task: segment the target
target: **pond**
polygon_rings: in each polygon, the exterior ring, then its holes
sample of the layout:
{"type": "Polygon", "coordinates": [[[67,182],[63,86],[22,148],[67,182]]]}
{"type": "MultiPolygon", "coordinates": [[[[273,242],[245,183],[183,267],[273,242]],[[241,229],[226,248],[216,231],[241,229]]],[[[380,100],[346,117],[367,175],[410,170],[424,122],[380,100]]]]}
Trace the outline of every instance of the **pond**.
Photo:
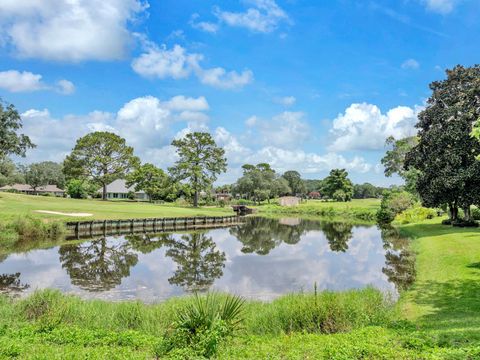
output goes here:
{"type": "Polygon", "coordinates": [[[13,253],[0,257],[0,291],[18,295],[28,294],[36,289],[53,288],[85,298],[96,298],[112,300],[138,299],[145,302],[152,302],[187,293],[211,289],[238,294],[253,299],[269,300],[287,293],[297,291],[312,291],[315,283],[319,289],[340,290],[373,286],[387,293],[396,294],[398,290],[407,287],[413,280],[414,273],[413,256],[406,246],[406,242],[392,230],[382,230],[375,226],[353,225],[346,223],[290,218],[273,219],[260,217],[251,217],[243,224],[232,227],[180,233],[144,234],[106,237],[79,242],[73,242],[49,248],[13,253]]]}

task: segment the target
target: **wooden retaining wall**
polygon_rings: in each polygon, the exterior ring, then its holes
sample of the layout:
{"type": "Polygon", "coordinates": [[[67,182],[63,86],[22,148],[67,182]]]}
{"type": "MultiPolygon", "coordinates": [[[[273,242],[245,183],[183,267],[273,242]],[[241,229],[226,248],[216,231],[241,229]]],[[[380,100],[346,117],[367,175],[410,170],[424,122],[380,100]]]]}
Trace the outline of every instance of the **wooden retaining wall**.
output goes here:
{"type": "Polygon", "coordinates": [[[67,240],[85,238],[97,236],[118,235],[137,233],[154,233],[167,231],[186,230],[221,227],[234,225],[242,223],[242,217],[235,215],[230,216],[214,217],[209,216],[203,217],[160,218],[128,219],[83,221],[67,222],[67,240]]]}

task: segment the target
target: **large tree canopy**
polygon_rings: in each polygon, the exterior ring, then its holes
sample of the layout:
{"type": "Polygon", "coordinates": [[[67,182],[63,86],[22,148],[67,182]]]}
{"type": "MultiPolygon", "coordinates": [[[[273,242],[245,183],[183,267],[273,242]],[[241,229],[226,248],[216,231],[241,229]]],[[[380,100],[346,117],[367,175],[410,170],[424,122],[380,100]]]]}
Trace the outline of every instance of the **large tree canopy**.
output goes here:
{"type": "Polygon", "coordinates": [[[419,120],[416,126],[418,130],[419,143],[410,151],[406,155],[405,169],[415,168],[420,171],[416,187],[424,205],[432,207],[448,204],[450,209],[452,219],[456,220],[458,207],[464,208],[467,220],[470,214],[470,204],[480,204],[480,162],[476,161],[476,157],[480,152],[480,143],[470,136],[472,125],[480,115],[480,65],[468,68],[458,66],[451,70],[447,70],[447,76],[445,80],[433,82],[430,86],[432,93],[427,102],[427,107],[419,115],[419,120]]]}
{"type": "Polygon", "coordinates": [[[24,157],[27,149],[35,147],[35,145],[31,142],[29,137],[23,134],[16,134],[22,127],[22,120],[13,104],[5,104],[0,99],[0,158],[3,158],[11,154],[24,157]]]}
{"type": "Polygon", "coordinates": [[[1,158],[0,156],[0,187],[7,185],[11,185],[17,183],[24,183],[25,180],[23,174],[19,172],[17,168],[13,162],[7,157],[1,158]]]}
{"type": "Polygon", "coordinates": [[[44,161],[46,162],[34,163],[30,165],[25,168],[25,179],[26,183],[32,187],[36,191],[39,187],[47,185],[57,185],[58,187],[63,189],[65,185],[65,178],[62,169],[62,165],[54,162],[48,161],[44,161]]]}
{"type": "Polygon", "coordinates": [[[127,186],[134,186],[136,191],[144,191],[148,196],[150,201],[155,200],[174,200],[179,190],[179,188],[170,176],[161,169],[153,165],[147,163],[137,168],[127,176],[127,186]]]}
{"type": "Polygon", "coordinates": [[[415,136],[405,138],[397,140],[391,136],[386,141],[386,145],[393,147],[386,152],[385,156],[381,160],[382,165],[385,167],[384,172],[387,177],[389,177],[396,173],[405,180],[405,189],[411,193],[416,193],[416,184],[419,173],[419,171],[413,167],[405,168],[405,159],[406,155],[412,148],[418,144],[418,138],[415,136]]]}
{"type": "Polygon", "coordinates": [[[329,198],[333,198],[338,201],[350,201],[353,196],[353,184],[348,177],[348,172],[344,169],[332,169],[329,174],[324,180],[323,185],[323,193],[329,197],[329,198]]]}
{"type": "Polygon", "coordinates": [[[171,173],[176,180],[187,180],[194,192],[194,206],[198,207],[198,201],[199,191],[206,190],[216,181],[218,175],[226,171],[227,163],[224,150],[218,147],[210,134],[203,132],[195,132],[193,133],[188,133],[184,138],[172,141],[172,145],[176,148],[179,157],[174,166],[169,169],[171,173]]]}
{"type": "Polygon", "coordinates": [[[120,178],[125,177],[128,172],[139,164],[139,159],[133,155],[134,151],[132,147],[126,145],[126,141],[117,135],[109,132],[93,132],[77,140],[77,142],[71,154],[65,159],[64,166],[65,175],[70,179],[75,178],[85,178],[93,181],[103,188],[103,199],[106,200],[106,186],[113,181],[120,178]]]}
{"type": "Polygon", "coordinates": [[[301,177],[300,173],[296,171],[292,170],[288,171],[287,171],[281,176],[287,181],[293,195],[305,195],[306,191],[306,186],[304,182],[301,177]]]}

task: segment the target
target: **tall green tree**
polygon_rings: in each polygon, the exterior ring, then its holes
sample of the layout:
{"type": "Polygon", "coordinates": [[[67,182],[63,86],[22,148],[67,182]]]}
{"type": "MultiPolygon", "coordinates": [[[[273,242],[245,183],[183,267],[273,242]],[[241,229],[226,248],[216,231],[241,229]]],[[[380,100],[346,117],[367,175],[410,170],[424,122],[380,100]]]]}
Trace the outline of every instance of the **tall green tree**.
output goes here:
{"type": "Polygon", "coordinates": [[[60,188],[63,188],[65,184],[65,180],[63,172],[62,165],[54,162],[48,161],[44,161],[46,162],[35,163],[28,165],[25,170],[25,182],[33,188],[35,193],[39,187],[49,185],[56,185],[60,188]]]}
{"type": "Polygon", "coordinates": [[[434,207],[448,204],[452,220],[456,220],[458,216],[458,209],[463,208],[466,219],[470,220],[470,204],[480,204],[480,162],[476,161],[476,157],[480,152],[480,143],[470,136],[473,124],[480,116],[480,64],[472,67],[457,66],[451,70],[446,70],[447,78],[441,81],[436,81],[430,84],[432,94],[427,101],[427,107],[419,114],[417,126],[419,141],[406,155],[405,169],[415,168],[420,171],[417,182],[416,188],[424,205],[430,207],[434,207]]]}
{"type": "Polygon", "coordinates": [[[14,163],[7,157],[3,157],[5,158],[0,158],[0,187],[7,185],[11,185],[17,183],[24,183],[25,181],[23,174],[20,172],[18,170],[14,163]]]}
{"type": "Polygon", "coordinates": [[[218,147],[210,134],[205,132],[195,132],[187,134],[184,138],[172,141],[172,144],[175,148],[179,157],[174,166],[169,169],[170,172],[176,180],[180,181],[187,180],[194,193],[194,198],[193,203],[194,207],[198,207],[199,192],[203,190],[208,190],[215,181],[218,175],[226,171],[227,167],[227,161],[225,157],[225,152],[222,148],[218,147]]]}
{"type": "Polygon", "coordinates": [[[90,180],[102,187],[102,199],[106,201],[106,186],[110,183],[117,179],[125,177],[130,170],[138,166],[140,162],[138,158],[134,155],[134,151],[133,147],[127,146],[126,141],[117,135],[109,132],[93,132],[77,140],[76,144],[70,155],[64,160],[64,172],[68,179],[77,178],[85,178],[90,180]]]}
{"type": "Polygon", "coordinates": [[[330,198],[335,198],[336,200],[349,201],[353,198],[353,184],[348,177],[348,172],[344,169],[332,169],[329,174],[324,180],[323,185],[323,193],[330,198]]]}
{"type": "Polygon", "coordinates": [[[18,112],[13,104],[6,104],[0,100],[0,158],[4,158],[9,155],[15,155],[24,157],[26,152],[30,148],[34,148],[35,146],[31,141],[29,137],[23,134],[16,133],[22,128],[22,120],[18,112]]]}
{"type": "Polygon", "coordinates": [[[288,171],[287,171],[281,176],[287,181],[293,195],[305,195],[306,191],[306,186],[304,182],[301,177],[300,173],[296,171],[292,170],[288,171]]]}
{"type": "Polygon", "coordinates": [[[405,190],[414,194],[416,194],[416,183],[420,171],[411,166],[405,169],[405,158],[407,153],[413,149],[418,143],[418,138],[415,136],[408,137],[397,140],[391,135],[386,141],[386,145],[392,147],[386,153],[384,157],[381,160],[382,165],[384,165],[384,170],[385,176],[389,177],[396,173],[405,181],[405,190]]]}
{"type": "Polygon", "coordinates": [[[148,163],[138,167],[134,171],[127,175],[127,186],[129,187],[134,186],[135,191],[144,191],[148,196],[150,201],[157,200],[168,200],[170,201],[175,199],[179,190],[177,184],[161,169],[153,165],[148,163]]]}

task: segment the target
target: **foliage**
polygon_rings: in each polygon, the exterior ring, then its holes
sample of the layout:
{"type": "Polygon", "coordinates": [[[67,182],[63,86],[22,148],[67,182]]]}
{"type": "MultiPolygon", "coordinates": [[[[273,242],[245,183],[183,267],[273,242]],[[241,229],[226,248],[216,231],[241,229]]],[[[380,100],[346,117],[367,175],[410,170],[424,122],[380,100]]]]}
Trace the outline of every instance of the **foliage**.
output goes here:
{"type": "Polygon", "coordinates": [[[285,195],[292,192],[286,179],[278,176],[268,163],[261,163],[260,164],[254,165],[246,164],[242,166],[243,172],[243,176],[238,179],[232,190],[233,194],[258,203],[267,200],[267,201],[278,196],[285,195]]]}
{"type": "Polygon", "coordinates": [[[32,241],[57,239],[64,235],[66,230],[64,224],[59,222],[44,222],[37,218],[30,216],[18,216],[11,221],[0,223],[0,242],[2,245],[9,244],[13,244],[17,241],[27,239],[32,241]]]}
{"type": "Polygon", "coordinates": [[[7,185],[11,185],[17,183],[24,183],[25,181],[23,174],[20,173],[13,162],[7,157],[1,158],[0,156],[0,187],[7,185]]]}
{"type": "Polygon", "coordinates": [[[127,186],[129,187],[134,186],[135,191],[144,191],[148,196],[150,201],[157,200],[162,200],[173,201],[177,198],[179,190],[179,184],[175,183],[163,170],[149,163],[137,167],[134,171],[127,175],[127,186]]]}
{"type": "Polygon", "coordinates": [[[389,224],[394,220],[397,215],[411,207],[415,204],[415,198],[412,194],[405,191],[390,191],[385,193],[382,199],[381,203],[380,208],[377,213],[377,221],[381,224],[389,224]]]}
{"type": "Polygon", "coordinates": [[[106,201],[106,186],[115,180],[123,177],[133,168],[139,164],[139,159],[133,155],[133,148],[126,145],[126,141],[117,135],[109,132],[93,132],[77,140],[76,144],[70,155],[64,160],[64,173],[68,179],[89,179],[103,188],[103,193],[102,198],[106,201]]]}
{"type": "Polygon", "coordinates": [[[419,170],[411,166],[405,169],[405,163],[406,155],[418,144],[419,140],[417,136],[412,136],[397,140],[391,135],[386,141],[387,146],[392,146],[392,149],[386,151],[386,155],[381,160],[382,165],[386,168],[384,170],[385,176],[389,177],[397,173],[405,182],[405,190],[413,194],[416,194],[416,185],[419,174],[419,170]]]}
{"type": "Polygon", "coordinates": [[[287,171],[281,176],[286,180],[287,180],[292,195],[301,195],[301,196],[306,194],[307,190],[305,183],[302,179],[300,174],[296,171],[292,170],[291,171],[287,171]]]}
{"type": "Polygon", "coordinates": [[[238,329],[243,320],[242,316],[245,300],[238,296],[230,295],[223,297],[216,293],[210,293],[204,296],[195,295],[192,301],[177,312],[172,332],[167,333],[157,350],[157,355],[164,355],[179,349],[189,348],[193,354],[209,358],[215,354],[222,340],[231,335],[238,329]]]}
{"type": "Polygon", "coordinates": [[[226,171],[227,164],[224,150],[218,147],[210,134],[203,132],[188,133],[183,139],[174,140],[172,144],[175,148],[179,157],[174,166],[169,169],[170,172],[175,179],[180,181],[187,180],[191,187],[194,193],[194,206],[198,207],[198,199],[200,191],[209,189],[216,179],[218,175],[226,171]]]}
{"type": "Polygon", "coordinates": [[[355,184],[354,187],[353,198],[356,199],[377,198],[379,198],[385,190],[385,188],[379,187],[377,187],[369,183],[366,183],[362,184],[355,184]]]}
{"type": "Polygon", "coordinates": [[[97,187],[89,181],[85,179],[84,180],[80,179],[72,179],[66,183],[66,192],[71,198],[78,199],[85,199],[89,196],[93,197],[96,192],[97,187]]]}
{"type": "Polygon", "coordinates": [[[22,128],[22,120],[18,112],[13,104],[7,104],[1,101],[0,102],[0,160],[10,155],[15,155],[24,157],[26,152],[30,148],[34,148],[35,146],[30,140],[28,136],[21,134],[17,134],[17,131],[22,128]]]}
{"type": "Polygon", "coordinates": [[[328,176],[324,179],[322,196],[325,195],[333,199],[336,192],[341,191],[344,193],[337,193],[337,198],[341,199],[335,201],[350,201],[353,196],[353,184],[348,178],[348,172],[344,169],[333,169],[328,176]]]}
{"type": "Polygon", "coordinates": [[[447,70],[447,79],[440,81],[436,81],[430,84],[432,94],[427,101],[427,106],[418,116],[419,121],[417,125],[419,142],[412,150],[407,153],[405,169],[414,168],[420,171],[416,188],[421,198],[423,205],[429,207],[437,207],[448,203],[452,220],[457,220],[458,208],[464,208],[466,220],[470,218],[469,208],[471,204],[476,204],[480,202],[480,194],[477,190],[480,186],[480,163],[475,158],[480,152],[480,143],[470,135],[474,123],[480,115],[480,64],[469,68],[458,65],[451,70],[447,70]]]}
{"type": "Polygon", "coordinates": [[[44,161],[46,162],[35,163],[28,165],[25,170],[25,179],[26,183],[32,187],[35,192],[37,188],[48,185],[55,185],[60,188],[63,189],[65,185],[65,178],[62,169],[62,165],[54,162],[48,161],[44,161]]]}
{"type": "Polygon", "coordinates": [[[395,217],[395,221],[401,224],[406,224],[420,222],[427,219],[431,219],[437,216],[437,211],[433,209],[419,206],[415,206],[412,208],[406,209],[395,217]]]}

